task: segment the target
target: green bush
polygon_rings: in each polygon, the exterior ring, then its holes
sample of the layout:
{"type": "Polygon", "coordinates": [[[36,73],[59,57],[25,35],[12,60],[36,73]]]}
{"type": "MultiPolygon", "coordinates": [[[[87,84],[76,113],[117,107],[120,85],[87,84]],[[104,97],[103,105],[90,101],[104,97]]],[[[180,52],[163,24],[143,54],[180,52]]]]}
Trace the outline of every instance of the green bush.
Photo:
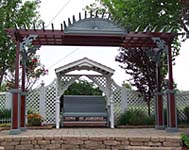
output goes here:
{"type": "Polygon", "coordinates": [[[0,111],[0,118],[1,118],[4,119],[2,118],[6,119],[11,118],[11,109],[3,109],[1,110],[0,111]]]}
{"type": "Polygon", "coordinates": [[[154,124],[154,118],[153,116],[149,117],[142,111],[140,110],[129,110],[127,111],[122,114],[121,113],[120,119],[118,124],[121,125],[149,125],[154,124]]]}
{"type": "Polygon", "coordinates": [[[151,115],[153,116],[146,116],[145,120],[145,124],[148,125],[154,125],[155,123],[155,115],[151,115]]]}
{"type": "Polygon", "coordinates": [[[189,122],[189,106],[186,106],[183,111],[184,111],[185,117],[186,115],[187,122],[189,122]]]}
{"type": "Polygon", "coordinates": [[[189,147],[189,130],[185,133],[181,134],[182,140],[185,146],[186,145],[188,149],[189,147]]]}

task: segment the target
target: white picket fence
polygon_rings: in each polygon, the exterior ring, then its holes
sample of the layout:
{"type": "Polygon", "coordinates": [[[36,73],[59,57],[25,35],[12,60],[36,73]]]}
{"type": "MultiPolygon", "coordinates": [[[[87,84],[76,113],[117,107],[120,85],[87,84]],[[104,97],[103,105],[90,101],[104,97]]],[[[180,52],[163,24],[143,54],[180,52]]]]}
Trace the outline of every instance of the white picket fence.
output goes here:
{"type": "MultiPolygon", "coordinates": [[[[55,116],[56,108],[55,110],[56,96],[56,80],[54,80],[51,84],[45,87],[46,86],[41,86],[41,87],[28,92],[27,99],[27,110],[37,113],[41,114],[45,120],[46,125],[47,124],[55,124],[55,116]]],[[[135,91],[127,89],[123,87],[118,86],[117,84],[113,84],[112,89],[113,93],[114,111],[115,120],[116,122],[119,118],[124,109],[128,110],[131,109],[136,109],[144,111],[147,113],[147,106],[142,97],[139,97],[139,93],[135,91]]],[[[183,120],[187,117],[182,113],[184,108],[189,105],[189,92],[182,92],[178,93],[178,91],[175,96],[176,97],[177,107],[178,112],[179,110],[178,117],[183,120]]],[[[11,109],[11,107],[10,94],[6,93],[0,93],[0,110],[5,109],[3,108],[11,109]]],[[[4,120],[6,119],[0,118],[0,124],[10,122],[10,119],[4,120]]],[[[153,115],[154,111],[154,102],[152,99],[151,106],[151,112],[153,115]]],[[[164,106],[166,109],[166,96],[164,96],[164,106]]]]}

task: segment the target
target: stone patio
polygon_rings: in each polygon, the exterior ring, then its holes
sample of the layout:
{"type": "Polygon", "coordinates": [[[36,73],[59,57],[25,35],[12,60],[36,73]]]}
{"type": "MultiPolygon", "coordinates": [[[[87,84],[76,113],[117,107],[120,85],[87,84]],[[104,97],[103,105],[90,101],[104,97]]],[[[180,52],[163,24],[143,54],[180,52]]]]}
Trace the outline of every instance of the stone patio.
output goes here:
{"type": "Polygon", "coordinates": [[[23,149],[27,150],[34,149],[38,149],[42,150],[49,149],[49,150],[54,149],[114,149],[137,150],[181,150],[182,144],[181,138],[180,134],[187,129],[180,129],[179,132],[167,132],[164,130],[157,130],[153,128],[137,129],[124,129],[94,128],[63,128],[65,129],[37,130],[28,130],[18,135],[9,135],[9,131],[7,130],[0,132],[0,145],[6,149],[23,149]]]}
{"type": "MultiPolygon", "coordinates": [[[[172,137],[179,137],[181,133],[182,132],[183,132],[188,129],[179,129],[179,132],[168,132],[164,130],[157,130],[153,128],[132,129],[122,129],[114,128],[116,129],[104,128],[64,128],[60,129],[52,129],[48,130],[44,129],[40,130],[28,130],[18,135],[16,135],[16,137],[29,136],[35,137],[36,136],[72,136],[97,137],[101,136],[104,137],[129,137],[133,136],[140,137],[157,137],[161,136],[172,137]]],[[[4,137],[4,136],[8,137],[12,137],[12,135],[9,135],[9,131],[7,130],[0,132],[0,137],[4,137]]]]}

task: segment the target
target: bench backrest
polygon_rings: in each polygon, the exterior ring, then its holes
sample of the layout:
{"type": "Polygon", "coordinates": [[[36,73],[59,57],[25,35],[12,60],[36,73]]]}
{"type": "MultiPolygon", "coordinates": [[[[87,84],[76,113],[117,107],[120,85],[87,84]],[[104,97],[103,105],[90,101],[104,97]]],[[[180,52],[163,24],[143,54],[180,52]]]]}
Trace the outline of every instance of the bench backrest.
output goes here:
{"type": "Polygon", "coordinates": [[[91,96],[79,95],[75,96],[77,95],[72,96],[68,95],[70,96],[65,95],[67,96],[64,96],[63,111],[66,112],[106,112],[106,105],[105,98],[102,96],[91,96]]]}

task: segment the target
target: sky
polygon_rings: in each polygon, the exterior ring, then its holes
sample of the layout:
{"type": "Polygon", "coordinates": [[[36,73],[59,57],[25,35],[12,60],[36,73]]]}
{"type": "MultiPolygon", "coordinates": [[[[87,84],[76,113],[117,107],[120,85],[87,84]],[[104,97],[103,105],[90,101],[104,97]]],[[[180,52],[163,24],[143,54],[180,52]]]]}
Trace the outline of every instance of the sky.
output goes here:
{"type": "MultiPolygon", "coordinates": [[[[112,77],[118,85],[122,84],[124,80],[131,78],[125,72],[124,70],[120,68],[119,63],[115,62],[115,58],[118,53],[119,48],[103,47],[93,47],[59,46],[42,46],[38,52],[37,52],[40,56],[41,63],[45,65],[45,67],[49,70],[49,74],[39,80],[38,85],[43,80],[47,86],[49,84],[56,78],[56,75],[54,69],[64,65],[71,62],[75,61],[84,57],[88,57],[88,58],[98,62],[111,68],[115,70],[113,77],[112,77]]],[[[79,12],[83,12],[83,8],[87,5],[95,1],[93,0],[55,0],[57,1],[51,0],[41,0],[41,5],[40,9],[41,19],[45,21],[47,27],[48,23],[49,24],[48,28],[52,27],[49,23],[53,23],[55,29],[60,29],[60,25],[64,20],[67,21],[67,19],[73,15],[77,18],[79,12]]],[[[173,75],[174,79],[177,84],[178,89],[183,90],[189,90],[189,66],[188,68],[189,60],[189,40],[185,41],[187,42],[182,43],[180,54],[176,59],[176,64],[173,68],[173,75]]]]}

